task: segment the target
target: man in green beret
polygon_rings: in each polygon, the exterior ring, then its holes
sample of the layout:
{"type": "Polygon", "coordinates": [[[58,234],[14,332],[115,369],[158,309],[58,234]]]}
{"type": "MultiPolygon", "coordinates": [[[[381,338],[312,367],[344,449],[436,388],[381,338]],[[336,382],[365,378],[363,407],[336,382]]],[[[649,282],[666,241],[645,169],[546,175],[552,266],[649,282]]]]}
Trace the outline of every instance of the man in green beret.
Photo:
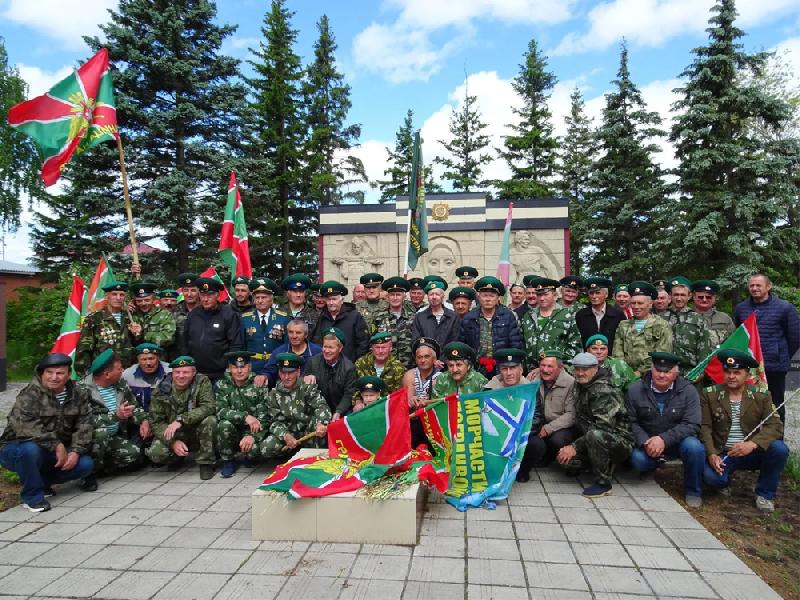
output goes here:
{"type": "Polygon", "coordinates": [[[472,308],[476,298],[475,288],[459,286],[452,289],[449,293],[448,298],[452,306],[454,311],[462,320],[472,308]]]}
{"type": "Polygon", "coordinates": [[[613,348],[613,356],[624,360],[636,373],[639,377],[650,370],[651,364],[650,352],[672,352],[673,344],[671,327],[667,321],[652,314],[653,299],[656,295],[656,290],[649,282],[635,281],[627,286],[632,317],[620,323],[616,331],[613,348]]]}
{"type": "Polygon", "coordinates": [[[354,413],[378,401],[386,387],[384,382],[380,377],[374,376],[364,376],[356,379],[356,387],[358,391],[359,401],[353,404],[353,409],[354,413]]]}
{"type": "Polygon", "coordinates": [[[290,318],[304,320],[308,325],[308,330],[312,331],[319,316],[312,303],[310,303],[307,292],[312,287],[312,281],[307,275],[300,273],[295,273],[284,279],[281,283],[281,287],[285,292],[287,300],[280,307],[290,318]]]}
{"type": "Polygon", "coordinates": [[[386,310],[378,313],[375,317],[373,324],[373,333],[382,332],[388,332],[392,334],[393,344],[392,353],[404,367],[408,367],[412,361],[412,352],[411,348],[413,340],[412,327],[416,311],[410,303],[406,301],[406,293],[409,288],[409,283],[403,278],[398,276],[386,279],[382,284],[382,288],[387,294],[388,306],[386,310]]]}
{"type": "MultiPolygon", "coordinates": [[[[344,348],[344,355],[353,362],[359,357],[369,352],[369,329],[365,320],[354,304],[343,301],[348,292],[347,288],[339,282],[331,280],[324,282],[321,286],[321,293],[325,298],[326,304],[316,324],[311,338],[313,342],[322,345],[322,338],[325,332],[334,327],[342,331],[345,337],[344,348]]],[[[381,291],[378,283],[378,293],[381,291]]]]}
{"type": "Polygon", "coordinates": [[[388,307],[388,301],[381,299],[381,285],[384,281],[384,277],[377,273],[368,273],[360,277],[360,283],[364,285],[365,291],[365,299],[356,302],[355,307],[364,319],[369,332],[374,332],[373,325],[375,319],[378,314],[384,312],[388,307]]]}
{"type": "Polygon", "coordinates": [[[190,451],[197,451],[197,460],[200,470],[200,478],[204,481],[213,477],[215,460],[214,441],[216,426],[216,409],[211,382],[208,377],[197,372],[195,360],[190,356],[179,356],[170,363],[171,371],[159,385],[152,397],[150,417],[155,439],[146,454],[155,465],[169,463],[170,470],[178,468],[190,451]]]}
{"type": "Polygon", "coordinates": [[[626,319],[631,319],[633,315],[632,309],[630,305],[631,295],[629,292],[629,284],[623,283],[615,285],[614,289],[614,300],[617,307],[624,312],[626,319]]]}
{"type": "Polygon", "coordinates": [[[755,489],[755,505],[761,512],[770,513],[774,511],[774,503],[781,474],[788,458],[789,450],[783,441],[784,427],[769,394],[758,392],[748,384],[752,369],[759,365],[748,352],[725,349],[716,354],[724,370],[724,384],[705,388],[701,394],[700,401],[702,416],[700,439],[705,448],[707,460],[703,476],[705,484],[721,490],[728,490],[734,471],[741,470],[759,471],[755,489]]]}
{"type": "Polygon", "coordinates": [[[440,399],[452,394],[465,394],[477,392],[483,390],[488,380],[473,368],[476,358],[475,351],[465,343],[459,342],[451,342],[443,348],[443,357],[447,366],[447,372],[440,375],[435,381],[433,387],[432,399],[440,399]]]}
{"type": "Polygon", "coordinates": [[[305,362],[303,366],[304,383],[316,385],[326,402],[332,414],[332,420],[336,420],[347,414],[351,410],[353,398],[356,393],[355,382],[357,377],[354,363],[343,354],[346,338],[345,333],[336,327],[331,327],[322,334],[322,351],[305,362]]]}
{"type": "Polygon", "coordinates": [[[523,366],[525,354],[522,350],[514,348],[507,348],[494,351],[493,358],[496,362],[498,374],[488,381],[484,389],[497,389],[530,383],[528,379],[523,375],[523,366]]]}
{"type": "Polygon", "coordinates": [[[123,378],[145,412],[149,413],[150,405],[153,392],[170,371],[169,363],[160,359],[165,353],[159,345],[148,343],[143,343],[136,346],[135,350],[137,357],[137,362],[123,371],[123,378]]]}
{"type": "Polygon", "coordinates": [[[478,270],[470,266],[463,266],[456,269],[455,275],[457,279],[457,283],[459,287],[474,288],[477,277],[478,278],[479,274],[478,270]]]}
{"type": "Polygon", "coordinates": [[[170,312],[155,305],[155,297],[156,287],[153,283],[135,282],[131,287],[134,303],[136,310],[132,313],[133,321],[131,328],[136,343],[146,342],[156,344],[163,348],[171,348],[174,343],[176,328],[175,319],[170,312]]]}
{"type": "Polygon", "coordinates": [[[158,292],[159,305],[162,309],[167,311],[174,315],[177,307],[177,303],[179,295],[179,291],[172,289],[163,289],[158,292]]]}
{"type": "Polygon", "coordinates": [[[657,295],[653,304],[653,314],[663,317],[663,313],[670,307],[671,301],[671,297],[666,288],[656,288],[657,295]]]}
{"type": "Polygon", "coordinates": [[[216,429],[217,449],[223,461],[221,478],[230,478],[237,469],[236,456],[239,452],[248,460],[260,457],[260,445],[266,437],[269,426],[269,419],[266,410],[267,388],[256,387],[252,370],[251,353],[247,351],[233,351],[225,354],[228,364],[228,371],[218,384],[215,393],[217,424],[216,429]]]}
{"type": "Polygon", "coordinates": [[[251,293],[251,279],[245,276],[239,275],[232,280],[233,301],[229,304],[233,310],[241,315],[246,312],[251,311],[253,307],[253,303],[251,293]]]}
{"type": "Polygon", "coordinates": [[[446,282],[442,281],[438,276],[431,276],[424,288],[428,298],[428,306],[415,315],[412,327],[412,335],[414,339],[424,337],[434,339],[442,347],[453,341],[457,341],[460,333],[461,321],[457,314],[451,309],[444,306],[445,292],[448,286],[446,282]]]}
{"type": "Polygon", "coordinates": [[[262,456],[269,458],[285,455],[285,451],[294,451],[302,447],[324,447],[326,443],[327,426],[331,419],[331,415],[328,405],[315,384],[302,381],[300,377],[301,358],[291,353],[283,353],[276,357],[280,382],[268,393],[266,414],[270,417],[269,432],[260,447],[262,456]],[[303,442],[297,440],[310,433],[315,434],[312,438],[303,442]]]}
{"type": "MultiPolygon", "coordinates": [[[[386,393],[390,393],[402,387],[402,379],[407,367],[392,354],[393,341],[391,332],[382,331],[374,334],[370,339],[370,352],[356,360],[355,365],[356,377],[375,376],[379,377],[384,381],[386,393]]],[[[359,402],[360,398],[357,393],[353,399],[354,404],[359,402]]]]}
{"type": "Polygon", "coordinates": [[[100,309],[86,317],[81,328],[80,339],[78,343],[75,358],[75,371],[81,376],[85,375],[94,359],[106,349],[111,348],[120,358],[125,366],[132,365],[135,359],[133,349],[135,345],[134,325],[125,309],[128,284],[124,282],[113,281],[102,288],[105,293],[106,306],[100,309]]]}
{"type": "Polygon", "coordinates": [[[585,347],[585,351],[594,355],[597,359],[601,368],[606,368],[610,371],[612,383],[624,393],[633,382],[640,378],[623,359],[609,356],[609,347],[608,338],[601,334],[595,334],[587,339],[585,347]]]}
{"type": "MultiPolygon", "coordinates": [[[[534,368],[538,363],[540,353],[546,349],[557,350],[561,352],[566,356],[573,356],[579,352],[581,348],[580,334],[573,313],[557,304],[556,299],[556,291],[560,285],[560,281],[539,277],[536,283],[537,307],[527,311],[521,319],[521,326],[527,363],[529,368],[534,368]]],[[[535,378],[535,372],[529,375],[535,378]]]]}
{"type": "Polygon", "coordinates": [[[274,295],[278,290],[277,286],[271,279],[256,277],[250,281],[250,287],[254,303],[252,310],[241,312],[240,319],[244,350],[251,353],[253,371],[258,374],[263,370],[273,351],[288,342],[287,333],[287,326],[291,319],[286,312],[273,306],[274,295]]]}
{"type": "Polygon", "coordinates": [[[416,312],[424,308],[426,301],[426,296],[425,296],[423,279],[417,277],[408,279],[409,287],[409,300],[416,312]]]}
{"type": "Polygon", "coordinates": [[[703,318],[709,331],[711,347],[715,348],[728,338],[735,329],[734,323],[730,315],[720,311],[715,308],[717,296],[720,288],[717,282],[710,280],[699,280],[692,283],[691,288],[694,310],[698,314],[703,318]]]}
{"type": "Polygon", "coordinates": [[[691,283],[686,277],[677,276],[670,279],[667,284],[671,296],[672,306],[659,315],[669,323],[672,329],[673,345],[673,351],[680,359],[679,369],[684,375],[700,363],[710,354],[712,349],[710,332],[707,327],[705,320],[688,306],[691,295],[690,289],[691,283]]]}
{"type": "Polygon", "coordinates": [[[578,276],[570,275],[562,278],[559,282],[561,285],[561,296],[558,302],[561,307],[565,308],[574,315],[579,310],[584,306],[578,301],[582,290],[585,286],[584,280],[578,276]]]}
{"type": "Polygon", "coordinates": [[[109,348],[102,353],[92,362],[89,373],[81,382],[90,391],[90,403],[94,430],[92,448],[92,456],[95,462],[95,473],[113,474],[118,471],[136,469],[143,464],[144,455],[142,444],[152,436],[151,427],[145,411],[122,377],[123,368],[119,357],[109,348]]]}

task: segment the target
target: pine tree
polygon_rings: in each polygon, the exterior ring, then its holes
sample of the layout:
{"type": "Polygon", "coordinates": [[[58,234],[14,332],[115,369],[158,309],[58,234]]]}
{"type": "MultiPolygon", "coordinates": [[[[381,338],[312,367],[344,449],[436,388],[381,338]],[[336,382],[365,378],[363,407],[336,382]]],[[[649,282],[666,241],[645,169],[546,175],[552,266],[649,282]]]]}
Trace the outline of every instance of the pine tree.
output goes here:
{"type": "Polygon", "coordinates": [[[652,245],[660,234],[660,214],[664,209],[666,193],[661,170],[652,157],[659,147],[648,140],[664,135],[658,127],[662,121],[657,113],[648,111],[640,92],[631,79],[628,67],[628,52],[624,42],[621,47],[620,64],[617,79],[613,81],[614,91],[607,94],[602,123],[597,132],[601,155],[595,164],[589,184],[591,195],[588,214],[592,225],[587,234],[587,242],[596,249],[589,261],[591,272],[626,281],[636,278],[648,280],[660,272],[662,265],[653,259],[652,245]]]}
{"type": "Polygon", "coordinates": [[[586,241],[593,226],[588,206],[591,189],[591,178],[598,148],[592,125],[592,121],[585,113],[585,104],[580,90],[576,86],[570,97],[571,103],[570,112],[565,118],[567,130],[560,144],[558,167],[558,179],[555,185],[559,193],[569,199],[570,215],[570,233],[571,273],[580,274],[584,271],[584,259],[583,254],[586,248],[586,241]]]}
{"type": "Polygon", "coordinates": [[[452,158],[435,157],[434,162],[444,166],[445,170],[440,179],[450,181],[454,190],[468,192],[485,183],[481,180],[482,166],[492,161],[491,155],[480,153],[490,144],[490,137],[481,132],[488,126],[481,119],[481,115],[476,105],[477,97],[470,95],[466,86],[464,99],[459,109],[453,108],[450,119],[449,128],[452,137],[449,141],[441,140],[439,141],[450,154],[452,158]]]}
{"type": "Polygon", "coordinates": [[[512,174],[510,179],[497,183],[500,197],[506,199],[545,197],[552,194],[552,186],[558,143],[553,134],[548,100],[552,89],[557,81],[555,76],[547,70],[547,58],[541,53],[535,40],[531,40],[519,73],[511,85],[523,101],[523,108],[514,108],[513,112],[519,117],[519,122],[509,125],[515,133],[504,138],[505,149],[498,153],[507,162],[512,174]]]}
{"type": "Polygon", "coordinates": [[[767,53],[747,54],[739,40],[745,34],[734,25],[737,15],[734,0],[718,0],[711,10],[708,44],[693,50],[694,59],[682,74],[687,84],[676,90],[681,97],[672,108],[679,113],[669,139],[675,144],[678,167],[681,219],[684,226],[675,231],[672,241],[675,261],[689,277],[713,276],[726,288],[742,288],[749,272],[764,268],[766,254],[778,235],[775,225],[786,216],[786,192],[795,186],[785,186],[791,170],[790,159],[772,141],[754,137],[752,127],[756,120],[767,129],[780,128],[791,114],[785,101],[746,81],[745,73],[758,73],[765,67],[767,53]],[[703,256],[702,263],[695,260],[697,256],[703,256]]]}
{"type": "Polygon", "coordinates": [[[307,120],[310,135],[306,145],[306,162],[307,196],[325,206],[339,203],[346,198],[364,203],[364,191],[350,191],[348,186],[368,183],[363,163],[359,158],[347,154],[357,143],[362,128],[359,124],[345,125],[347,115],[351,107],[350,86],[344,83],[344,76],[337,70],[335,62],[336,43],[327,16],[323,15],[317,25],[319,36],[314,46],[314,62],[307,68],[304,86],[304,95],[308,113],[307,120]]]}

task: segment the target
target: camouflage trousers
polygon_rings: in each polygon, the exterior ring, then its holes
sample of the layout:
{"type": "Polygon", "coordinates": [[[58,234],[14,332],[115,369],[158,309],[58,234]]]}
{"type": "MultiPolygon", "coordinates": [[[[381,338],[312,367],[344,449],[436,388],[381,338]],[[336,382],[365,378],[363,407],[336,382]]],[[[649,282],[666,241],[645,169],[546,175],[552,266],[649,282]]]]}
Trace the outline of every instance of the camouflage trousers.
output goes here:
{"type": "Polygon", "coordinates": [[[625,439],[620,439],[612,434],[594,429],[589,429],[583,436],[583,444],[578,447],[577,455],[563,467],[568,473],[577,474],[588,469],[595,475],[597,484],[610,484],[613,474],[616,465],[628,459],[632,450],[631,442],[625,439]]]}
{"type": "Polygon", "coordinates": [[[216,416],[208,416],[195,426],[182,425],[175,434],[174,438],[168,443],[160,439],[155,439],[146,453],[152,462],[158,465],[165,463],[176,456],[171,447],[172,442],[179,440],[185,442],[191,452],[197,452],[196,460],[197,464],[214,464],[216,459],[214,445],[216,422],[216,416]]]}
{"type": "Polygon", "coordinates": [[[260,456],[264,458],[289,458],[301,448],[327,448],[327,437],[314,437],[302,443],[299,447],[292,450],[286,449],[284,451],[285,443],[283,439],[269,433],[259,445],[260,456]]]}
{"type": "Polygon", "coordinates": [[[241,453],[239,444],[243,437],[249,435],[254,438],[254,444],[250,451],[245,455],[249,458],[255,459],[261,456],[260,444],[268,434],[263,430],[256,433],[251,433],[249,426],[245,424],[239,425],[235,425],[229,421],[225,420],[217,421],[216,434],[217,449],[222,460],[233,460],[237,454],[241,453]]]}
{"type": "Polygon", "coordinates": [[[136,436],[128,438],[121,428],[116,434],[109,434],[105,429],[95,430],[91,451],[91,455],[95,463],[96,472],[112,472],[141,466],[144,458],[140,439],[136,436]]]}

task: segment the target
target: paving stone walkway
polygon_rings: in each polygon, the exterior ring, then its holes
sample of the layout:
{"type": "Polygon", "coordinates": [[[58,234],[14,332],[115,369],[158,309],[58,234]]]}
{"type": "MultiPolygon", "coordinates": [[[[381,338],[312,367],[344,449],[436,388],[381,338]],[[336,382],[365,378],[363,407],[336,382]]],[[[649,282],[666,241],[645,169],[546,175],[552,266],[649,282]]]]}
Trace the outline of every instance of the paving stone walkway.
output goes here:
{"type": "Polygon", "coordinates": [[[196,466],[177,473],[149,469],[130,475],[101,480],[98,493],[80,493],[75,485],[62,486],[52,500],[53,510],[35,516],[20,506],[0,514],[0,596],[65,598],[162,599],[230,599],[305,598],[390,600],[395,599],[560,599],[711,598],[767,600],[780,597],[653,482],[622,475],[611,496],[588,502],[580,496],[580,483],[554,470],[543,470],[527,484],[516,484],[507,503],[499,503],[497,510],[472,510],[464,514],[433,498],[423,519],[419,543],[416,547],[345,544],[259,542],[250,540],[250,496],[267,471],[263,467],[240,470],[233,479],[200,482],[196,466]]]}

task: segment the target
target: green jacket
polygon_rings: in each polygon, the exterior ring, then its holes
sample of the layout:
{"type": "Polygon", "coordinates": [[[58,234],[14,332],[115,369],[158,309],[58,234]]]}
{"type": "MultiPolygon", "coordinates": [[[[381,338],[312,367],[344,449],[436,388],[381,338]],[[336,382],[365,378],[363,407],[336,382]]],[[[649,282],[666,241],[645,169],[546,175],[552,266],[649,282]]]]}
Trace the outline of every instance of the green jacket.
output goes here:
{"type": "Polygon", "coordinates": [[[92,374],[88,374],[81,382],[90,393],[90,407],[94,431],[94,441],[100,442],[114,433],[120,427],[137,426],[147,419],[147,415],[136,397],[130,389],[125,380],[121,378],[115,386],[116,390],[117,406],[119,406],[124,402],[134,406],[134,413],[127,421],[122,422],[117,418],[116,414],[109,411],[101,396],[92,374]]]}
{"type": "Polygon", "coordinates": [[[266,405],[268,391],[266,387],[260,388],[254,385],[255,375],[251,373],[244,385],[238,387],[231,378],[230,373],[226,373],[224,377],[219,380],[215,394],[217,421],[226,421],[238,426],[245,424],[245,419],[248,415],[257,418],[262,424],[263,429],[268,429],[267,403],[266,405]]]}
{"type": "Polygon", "coordinates": [[[631,383],[640,378],[623,359],[608,356],[602,364],[602,366],[608,369],[610,373],[612,384],[623,392],[626,392],[631,383]]]}
{"type": "Polygon", "coordinates": [[[373,323],[371,334],[378,332],[387,331],[393,333],[393,354],[401,363],[405,367],[409,367],[413,362],[412,350],[413,340],[412,327],[416,313],[410,302],[405,302],[398,317],[387,309],[376,314],[373,323]]]}
{"type": "Polygon", "coordinates": [[[367,299],[356,302],[355,307],[356,309],[362,316],[367,325],[367,329],[370,334],[374,333],[373,324],[378,314],[387,310],[389,306],[388,301],[381,299],[375,301],[365,300],[367,299]]]}
{"type": "Polygon", "coordinates": [[[87,453],[91,446],[93,429],[90,410],[89,391],[81,385],[70,381],[66,385],[67,397],[63,404],[59,404],[53,392],[44,387],[38,373],[27,386],[20,391],[8,417],[7,424],[0,439],[0,446],[13,442],[33,441],[46,450],[55,451],[59,443],[63,443],[68,452],[87,453]]]}
{"type": "Polygon", "coordinates": [[[270,390],[267,400],[267,413],[271,421],[269,430],[271,434],[280,439],[287,433],[300,437],[310,432],[315,428],[317,423],[327,423],[331,418],[331,413],[327,404],[316,385],[303,383],[299,380],[292,390],[287,390],[280,381],[276,387],[270,390]]]}
{"type": "MultiPolygon", "coordinates": [[[[154,392],[151,401],[150,419],[155,436],[167,443],[163,436],[168,425],[174,421],[180,415],[185,426],[194,427],[200,424],[206,417],[215,415],[216,410],[211,383],[207,376],[197,373],[187,390],[178,390],[174,388],[171,372],[165,378],[154,392]]],[[[180,440],[181,428],[174,434],[180,440]]]]}
{"type": "Polygon", "coordinates": [[[582,351],[581,337],[575,321],[575,314],[569,309],[557,306],[550,317],[545,319],[540,324],[540,316],[538,307],[527,311],[521,319],[521,326],[526,355],[526,363],[529,369],[539,364],[540,353],[546,350],[558,350],[564,353],[567,361],[582,351]]]}
{"type": "Polygon", "coordinates": [[[87,316],[83,323],[75,357],[75,371],[82,376],[87,372],[91,363],[100,353],[109,348],[119,355],[124,368],[133,364],[136,360],[134,348],[136,344],[133,336],[128,329],[129,320],[127,312],[122,312],[121,324],[118,324],[108,308],[104,308],[87,316]]]}
{"type": "Polygon", "coordinates": [[[137,343],[146,342],[157,344],[163,348],[168,349],[172,347],[174,343],[176,332],[176,320],[172,313],[157,307],[153,307],[149,312],[143,313],[138,310],[133,313],[133,321],[141,325],[143,330],[142,336],[140,336],[135,340],[137,343]]]}
{"type": "Polygon", "coordinates": [[[612,384],[609,371],[604,368],[600,368],[595,378],[585,385],[576,382],[576,427],[582,435],[572,443],[579,452],[586,450],[585,434],[591,430],[598,431],[614,439],[620,444],[633,448],[633,436],[622,392],[612,384]]]}
{"type": "MultiPolygon", "coordinates": [[[[384,365],[384,369],[380,377],[384,383],[385,387],[381,395],[386,395],[401,388],[402,386],[402,380],[406,370],[405,366],[394,356],[390,354],[384,365]]],[[[355,361],[356,378],[367,376],[377,376],[374,355],[370,352],[355,361]]],[[[353,403],[360,401],[360,392],[356,392],[353,397],[353,403]]]]}
{"type": "Polygon", "coordinates": [[[685,374],[705,359],[712,352],[711,336],[704,318],[688,308],[678,311],[670,307],[659,316],[667,320],[672,328],[673,342],[673,352],[681,359],[679,365],[681,373],[685,374]]]}
{"type": "Polygon", "coordinates": [[[668,322],[663,318],[654,315],[650,315],[641,333],[636,331],[634,319],[621,321],[616,331],[613,347],[613,357],[622,359],[635,371],[641,375],[652,367],[652,363],[649,352],[673,352],[672,330],[668,322]]]}
{"type": "Polygon", "coordinates": [[[489,380],[472,367],[459,387],[448,372],[444,372],[434,381],[433,388],[432,399],[438,399],[443,398],[451,394],[467,394],[482,391],[486,386],[489,380]]]}
{"type": "Polygon", "coordinates": [[[704,320],[709,331],[711,347],[716,348],[732,334],[736,327],[730,315],[713,308],[706,313],[698,313],[704,320]]]}
{"type": "MultiPolygon", "coordinates": [[[[699,437],[705,448],[707,456],[724,453],[731,426],[731,405],[726,388],[722,384],[703,388],[700,398],[702,421],[699,437]]],[[[764,419],[773,411],[771,396],[747,387],[741,401],[740,414],[740,425],[745,437],[764,419]]],[[[749,440],[758,445],[761,449],[766,450],[773,441],[783,438],[784,427],[776,411],[749,440]]]]}

